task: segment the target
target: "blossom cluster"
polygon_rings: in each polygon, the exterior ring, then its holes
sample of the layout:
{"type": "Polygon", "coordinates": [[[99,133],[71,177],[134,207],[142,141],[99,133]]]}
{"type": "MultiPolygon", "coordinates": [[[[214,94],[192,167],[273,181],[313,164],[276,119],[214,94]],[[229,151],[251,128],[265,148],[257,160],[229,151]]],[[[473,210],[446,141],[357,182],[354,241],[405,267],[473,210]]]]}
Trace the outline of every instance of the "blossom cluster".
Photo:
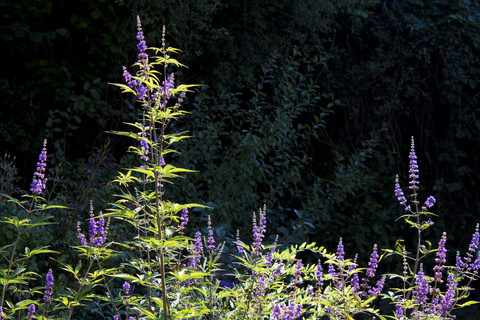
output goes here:
{"type": "Polygon", "coordinates": [[[89,242],[85,235],[81,232],[80,222],[77,223],[77,231],[78,235],[77,237],[80,241],[81,245],[85,246],[98,247],[102,246],[106,240],[107,235],[108,223],[105,226],[105,220],[102,216],[96,221],[94,217],[92,203],[90,207],[89,231],[89,242]]]}
{"type": "Polygon", "coordinates": [[[54,279],[52,271],[52,269],[49,269],[45,279],[45,288],[43,300],[46,302],[52,302],[53,300],[52,296],[53,294],[53,289],[54,279]]]}
{"type": "Polygon", "coordinates": [[[43,147],[41,152],[39,156],[39,160],[37,163],[37,167],[33,177],[32,183],[30,185],[30,190],[33,194],[38,195],[42,194],[46,187],[46,180],[45,175],[47,155],[46,146],[47,140],[45,139],[43,143],[43,147]]]}

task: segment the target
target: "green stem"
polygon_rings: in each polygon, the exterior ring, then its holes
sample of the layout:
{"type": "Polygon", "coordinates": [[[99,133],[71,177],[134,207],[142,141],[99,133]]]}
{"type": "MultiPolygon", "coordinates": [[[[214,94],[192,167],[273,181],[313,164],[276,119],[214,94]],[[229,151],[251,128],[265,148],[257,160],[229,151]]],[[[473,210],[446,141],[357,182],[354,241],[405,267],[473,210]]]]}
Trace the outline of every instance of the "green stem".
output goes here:
{"type": "MultiPolygon", "coordinates": [[[[90,270],[93,265],[93,261],[95,260],[90,260],[90,263],[85,274],[78,290],[77,291],[74,301],[77,301],[78,303],[78,297],[79,299],[80,292],[84,285],[88,276],[88,274],[90,270]]],[[[70,309],[69,314],[67,319],[70,320],[72,315],[74,306],[73,305],[70,309]]]]}

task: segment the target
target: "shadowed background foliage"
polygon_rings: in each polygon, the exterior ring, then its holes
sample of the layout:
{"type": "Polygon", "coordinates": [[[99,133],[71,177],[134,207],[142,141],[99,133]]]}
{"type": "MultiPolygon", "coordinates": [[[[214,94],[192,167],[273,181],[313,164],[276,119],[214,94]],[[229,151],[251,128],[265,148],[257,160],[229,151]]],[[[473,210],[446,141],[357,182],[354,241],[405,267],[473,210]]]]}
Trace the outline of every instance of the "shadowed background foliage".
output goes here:
{"type": "MultiPolygon", "coordinates": [[[[203,84],[185,105],[192,114],[173,126],[170,130],[187,131],[194,137],[181,146],[181,156],[168,159],[177,165],[198,170],[171,188],[170,196],[179,202],[197,202],[209,204],[217,239],[233,240],[237,227],[242,238],[250,238],[250,215],[265,203],[268,208],[268,233],[280,235],[280,243],[315,241],[333,249],[341,235],[348,255],[358,254],[366,261],[374,242],[381,248],[391,246],[400,234],[407,238],[411,231],[396,219],[402,212],[393,194],[395,174],[399,173],[402,186],[408,186],[408,157],[411,136],[415,136],[420,169],[421,193],[424,199],[433,194],[438,201],[434,208],[436,226],[427,236],[435,244],[444,230],[448,231],[452,259],[456,248],[466,249],[478,220],[480,207],[479,180],[480,133],[479,84],[480,7],[477,1],[379,1],[259,0],[109,1],[26,0],[15,2],[0,0],[0,32],[2,69],[0,79],[0,139],[6,152],[14,156],[19,178],[15,183],[27,190],[43,138],[48,138],[51,197],[74,207],[82,208],[85,218],[90,198],[102,209],[112,198],[113,187],[108,182],[115,170],[135,159],[124,155],[128,141],[109,136],[105,131],[118,129],[136,113],[133,101],[123,101],[119,91],[107,83],[121,82],[122,65],[130,66],[136,59],[135,45],[136,15],[141,17],[148,45],[160,45],[162,26],[167,28],[167,45],[184,50],[177,59],[188,66],[175,76],[179,82],[203,84]]],[[[192,230],[205,225],[206,214],[198,211],[192,219],[192,230]]],[[[64,217],[66,225],[74,226],[76,215],[64,217]]],[[[4,174],[3,191],[11,187],[4,174]]]]}

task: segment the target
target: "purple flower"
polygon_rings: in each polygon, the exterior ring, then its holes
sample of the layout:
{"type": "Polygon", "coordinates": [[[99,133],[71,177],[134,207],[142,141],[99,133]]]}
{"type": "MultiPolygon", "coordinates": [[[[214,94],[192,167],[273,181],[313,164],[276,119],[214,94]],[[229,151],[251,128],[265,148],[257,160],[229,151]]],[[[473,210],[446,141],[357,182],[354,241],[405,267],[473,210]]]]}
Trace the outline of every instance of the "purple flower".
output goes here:
{"type": "Polygon", "coordinates": [[[436,200],[433,196],[429,196],[426,201],[423,207],[421,208],[425,211],[429,208],[433,207],[434,203],[435,205],[436,200]]]}
{"type": "Polygon", "coordinates": [[[113,318],[113,320],[119,320],[119,316],[118,315],[114,315],[113,318]]]}
{"type": "Polygon", "coordinates": [[[193,255],[189,258],[188,263],[189,267],[193,269],[196,269],[200,261],[200,258],[203,251],[202,241],[201,236],[201,234],[198,230],[195,234],[194,242],[194,246],[192,254],[193,255]]]}
{"type": "Polygon", "coordinates": [[[353,276],[351,282],[352,287],[354,288],[356,292],[360,291],[361,287],[360,286],[360,281],[358,273],[356,271],[353,276]]]}
{"type": "Polygon", "coordinates": [[[276,269],[274,270],[272,275],[273,275],[274,278],[276,278],[281,274],[282,264],[278,264],[276,269]]]}
{"type": "Polygon", "coordinates": [[[399,319],[403,319],[402,318],[404,314],[402,305],[398,304],[396,306],[395,316],[399,319]]]}
{"type": "Polygon", "coordinates": [[[88,245],[85,235],[81,232],[80,222],[78,220],[77,225],[77,231],[78,235],[77,237],[80,241],[81,245],[86,246],[88,245]]]}
{"type": "Polygon", "coordinates": [[[162,167],[165,166],[166,162],[165,164],[165,161],[163,157],[160,157],[160,161],[159,165],[162,167]]]}
{"type": "Polygon", "coordinates": [[[38,195],[42,194],[46,187],[46,181],[45,174],[47,155],[46,146],[47,140],[45,139],[43,143],[43,147],[41,152],[39,156],[39,160],[37,164],[36,172],[34,173],[32,182],[30,185],[30,190],[33,194],[38,195]]]}
{"type": "Polygon", "coordinates": [[[372,251],[368,265],[369,267],[366,272],[368,277],[371,278],[372,278],[375,276],[376,270],[378,266],[378,261],[379,257],[377,251],[377,244],[374,244],[373,253],[372,251]]]}
{"type": "Polygon", "coordinates": [[[293,320],[299,318],[301,315],[302,310],[303,310],[301,305],[297,305],[292,300],[288,306],[283,303],[275,305],[272,315],[274,320],[293,320]]]}
{"type": "Polygon", "coordinates": [[[266,267],[269,268],[272,266],[273,252],[274,254],[277,245],[278,239],[278,234],[273,245],[268,251],[265,257],[266,261],[266,267]]]}
{"type": "Polygon", "coordinates": [[[27,311],[27,315],[29,318],[35,314],[36,308],[34,304],[30,304],[30,306],[29,306],[27,311]]]}
{"type": "Polygon", "coordinates": [[[477,258],[473,264],[470,265],[472,266],[470,266],[473,272],[474,270],[474,272],[477,271],[480,267],[480,257],[478,258],[477,258]]]}
{"type": "Polygon", "coordinates": [[[241,245],[242,242],[241,242],[239,234],[239,230],[237,228],[236,239],[236,243],[237,249],[239,253],[239,254],[243,254],[244,253],[244,249],[241,245]]]}
{"type": "Polygon", "coordinates": [[[294,274],[294,278],[292,282],[294,284],[301,284],[301,271],[303,267],[302,259],[298,259],[295,266],[294,274]]]}
{"type": "Polygon", "coordinates": [[[317,267],[315,272],[315,276],[316,280],[322,282],[321,286],[322,284],[323,286],[323,270],[320,259],[318,261],[317,267]]]}
{"type": "Polygon", "coordinates": [[[456,268],[461,269],[464,267],[464,263],[461,257],[459,252],[457,250],[456,259],[456,268]]]}
{"type": "Polygon", "coordinates": [[[184,229],[185,231],[186,225],[187,225],[189,220],[188,215],[188,208],[183,208],[182,211],[180,218],[180,224],[177,230],[178,231],[183,234],[184,229]]]}
{"type": "Polygon", "coordinates": [[[416,276],[416,288],[414,292],[413,297],[416,299],[417,303],[423,306],[426,304],[427,300],[427,296],[429,292],[429,284],[428,280],[425,275],[423,269],[423,265],[421,264],[417,275],[416,276]]]}
{"type": "Polygon", "coordinates": [[[399,179],[398,175],[396,175],[395,186],[395,195],[402,206],[404,206],[406,211],[410,210],[410,206],[408,205],[407,204],[407,199],[406,199],[402,190],[399,183],[399,179]]]}
{"type": "Polygon", "coordinates": [[[49,269],[45,279],[45,288],[43,300],[46,302],[52,302],[53,289],[54,279],[52,271],[52,269],[49,269]]]}
{"type": "Polygon", "coordinates": [[[124,284],[122,286],[123,290],[124,290],[126,295],[129,295],[131,287],[129,283],[128,282],[124,282],[124,284]]]}
{"type": "Polygon", "coordinates": [[[166,81],[161,82],[163,86],[163,90],[162,94],[164,95],[164,100],[165,102],[171,98],[172,92],[175,87],[174,86],[174,75],[172,72],[171,75],[167,77],[166,81]]]}
{"type": "Polygon", "coordinates": [[[385,274],[383,277],[378,280],[376,286],[370,291],[370,295],[373,296],[378,296],[381,292],[383,289],[383,288],[386,278],[385,274]]]}
{"type": "Polygon", "coordinates": [[[333,264],[329,264],[328,268],[328,272],[332,279],[337,279],[338,277],[338,276],[336,272],[333,264]]]}
{"type": "Polygon", "coordinates": [[[107,232],[105,225],[105,221],[103,217],[99,218],[98,221],[95,220],[93,214],[93,208],[91,204],[91,210],[89,222],[89,236],[90,240],[88,243],[85,235],[81,231],[80,222],[77,222],[77,231],[78,235],[77,237],[80,241],[81,245],[86,246],[101,247],[106,240],[107,232]]]}
{"type": "Polygon", "coordinates": [[[137,84],[138,86],[138,81],[134,79],[132,81],[132,75],[130,74],[125,66],[123,66],[123,76],[125,80],[125,81],[129,87],[135,90],[136,90],[137,84]]]}
{"type": "Polygon", "coordinates": [[[434,276],[436,281],[441,282],[443,282],[441,278],[442,278],[442,272],[444,269],[444,265],[446,261],[446,253],[447,251],[445,247],[446,244],[447,236],[446,232],[443,232],[442,237],[439,242],[438,248],[436,253],[436,257],[435,259],[436,265],[434,268],[435,275],[434,276]]]}
{"type": "Polygon", "coordinates": [[[457,282],[454,279],[454,278],[453,274],[449,274],[448,278],[447,279],[447,290],[444,296],[441,301],[442,309],[441,308],[442,314],[443,315],[444,315],[450,311],[454,301],[457,286],[457,282]]]}
{"type": "Polygon", "coordinates": [[[274,307],[272,315],[275,320],[279,320],[281,315],[281,309],[279,305],[278,304],[274,307]]]}
{"type": "Polygon", "coordinates": [[[140,64],[140,69],[148,69],[148,56],[145,52],[147,48],[146,41],[145,41],[143,32],[140,18],[137,15],[137,32],[136,39],[140,41],[137,45],[137,48],[139,52],[138,56],[137,56],[139,65],[140,64]]]}
{"type": "Polygon", "coordinates": [[[3,307],[0,307],[0,319],[4,319],[3,311],[3,307]]]}
{"type": "Polygon", "coordinates": [[[208,249],[213,250],[215,249],[215,242],[213,234],[213,230],[211,224],[211,219],[209,214],[208,216],[208,230],[207,247],[208,249]]]}
{"type": "MultiPolygon", "coordinates": [[[[140,147],[141,159],[144,161],[148,161],[149,147],[149,145],[146,139],[142,138],[140,141],[140,147]]],[[[142,132],[139,134],[143,137],[147,136],[146,135],[146,132],[142,132]]]]}
{"type": "Polygon", "coordinates": [[[410,162],[409,167],[409,171],[410,175],[409,176],[410,180],[409,184],[410,184],[409,188],[413,190],[414,194],[418,188],[419,180],[418,182],[419,174],[418,176],[419,171],[417,161],[417,157],[415,151],[415,147],[414,138],[412,135],[411,142],[411,150],[409,156],[410,162]]]}
{"type": "Polygon", "coordinates": [[[90,234],[90,245],[96,247],[101,247],[106,240],[106,231],[104,227],[105,222],[103,217],[98,219],[98,221],[95,221],[92,217],[90,220],[90,226],[89,230],[94,230],[94,232],[90,234]]]}
{"type": "Polygon", "coordinates": [[[253,255],[259,256],[262,249],[262,242],[265,234],[266,228],[266,207],[263,208],[265,209],[260,209],[259,214],[259,224],[257,225],[256,217],[255,213],[253,213],[252,224],[253,242],[252,247],[253,245],[253,251],[256,253],[253,255]]]}
{"type": "Polygon", "coordinates": [[[478,248],[480,235],[479,230],[479,224],[477,224],[476,227],[475,232],[473,235],[472,240],[469,247],[469,251],[470,253],[474,253],[477,249],[478,248]]]}
{"type": "Polygon", "coordinates": [[[337,253],[336,253],[338,261],[344,261],[344,255],[345,255],[344,251],[344,247],[342,242],[342,238],[340,238],[339,241],[337,248],[337,253]]]}

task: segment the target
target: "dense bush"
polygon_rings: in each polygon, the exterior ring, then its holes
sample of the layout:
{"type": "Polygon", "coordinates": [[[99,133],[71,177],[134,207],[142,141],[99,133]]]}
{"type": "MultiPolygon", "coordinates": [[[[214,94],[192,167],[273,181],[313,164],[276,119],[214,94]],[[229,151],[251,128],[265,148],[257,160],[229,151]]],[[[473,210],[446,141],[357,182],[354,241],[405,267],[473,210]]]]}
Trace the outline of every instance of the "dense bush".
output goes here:
{"type": "MultiPolygon", "coordinates": [[[[47,191],[47,142],[45,138],[29,188],[20,198],[12,196],[16,168],[7,156],[2,165],[6,194],[1,194],[0,221],[5,232],[0,245],[0,319],[129,319],[262,319],[266,320],[325,319],[396,319],[453,320],[455,311],[476,303],[470,298],[473,282],[478,279],[480,232],[477,224],[467,250],[454,256],[447,251],[447,232],[443,232],[437,247],[425,238],[425,231],[431,228],[435,214],[430,212],[438,200],[420,191],[419,168],[414,138],[411,138],[408,171],[408,189],[402,187],[398,174],[395,180],[394,194],[403,212],[398,218],[414,229],[413,243],[400,239],[389,249],[380,250],[375,243],[367,263],[356,254],[352,259],[341,237],[334,254],[312,242],[282,247],[277,236],[272,245],[265,241],[268,223],[266,206],[253,214],[250,234],[246,237],[238,232],[234,240],[220,242],[213,223],[204,205],[193,203],[182,204],[171,200],[169,190],[181,175],[195,171],[170,164],[178,152],[173,147],[190,136],[172,130],[176,121],[188,113],[182,108],[187,94],[195,85],[177,84],[174,70],[183,66],[175,57],[180,50],[166,46],[164,27],[159,48],[147,47],[140,19],[137,17],[137,59],[134,72],[123,66],[124,84],[114,84],[136,98],[137,117],[125,124],[130,130],[110,132],[134,141],[128,149],[130,167],[121,169],[105,190],[115,185],[115,196],[106,206],[100,202],[105,199],[90,190],[101,186],[103,173],[112,167],[107,145],[92,157],[88,174],[80,182],[88,181],[81,190],[64,190],[51,200],[53,191],[47,191]],[[60,205],[71,192],[79,200],[91,195],[106,210],[102,212],[90,201],[88,219],[81,219],[82,206],[67,207],[60,205]],[[203,233],[190,223],[192,209],[199,209],[205,220],[203,233]],[[379,263],[392,256],[402,258],[390,264],[400,266],[399,270],[389,268],[380,275],[379,263]],[[75,228],[63,217],[70,208],[79,219],[75,228]],[[63,236],[64,243],[55,242],[54,236],[62,232],[68,235],[74,229],[76,240],[63,236]],[[228,263],[221,263],[227,250],[232,256],[228,263]],[[378,298],[383,298],[389,305],[379,307],[378,298]]],[[[298,93],[280,83],[277,88],[295,102],[298,93]]],[[[281,140],[286,137],[267,130],[265,139],[281,140]]],[[[289,122],[281,111],[271,111],[275,116],[289,122]]],[[[314,87],[298,91],[303,94],[316,92],[314,87]]],[[[259,93],[257,97],[260,104],[266,98],[259,93]]],[[[300,160],[286,150],[293,162],[300,160]]],[[[294,112],[290,116],[294,123],[298,115],[294,112]]],[[[275,154],[276,150],[267,150],[266,155],[275,154]]],[[[265,86],[270,84],[266,75],[265,86]]],[[[278,149],[285,145],[277,142],[278,149]]]]}
{"type": "MultiPolygon", "coordinates": [[[[132,1],[43,1],[27,0],[12,5],[7,1],[0,1],[3,23],[0,34],[3,47],[0,57],[5,63],[0,83],[2,97],[0,135],[7,152],[15,155],[23,189],[27,189],[37,150],[45,136],[51,141],[52,197],[59,196],[59,203],[83,208],[72,216],[65,215],[65,224],[74,225],[78,215],[87,218],[89,199],[110,202],[112,190],[109,182],[112,168],[129,166],[132,158],[122,157],[127,146],[114,136],[108,145],[104,131],[123,129],[122,122],[137,115],[131,100],[124,101],[106,83],[120,81],[119,66],[135,61],[132,38],[136,14],[143,16],[149,42],[160,42],[162,25],[167,25],[169,43],[186,51],[183,60],[190,67],[181,71],[176,77],[189,83],[205,83],[186,106],[192,115],[173,126],[178,131],[188,131],[195,138],[180,145],[185,157],[170,159],[178,166],[199,170],[179,183],[168,195],[180,202],[193,200],[210,206],[216,235],[233,240],[238,225],[256,208],[267,203],[272,233],[280,233],[284,243],[315,240],[332,247],[341,235],[346,246],[356,247],[362,256],[368,255],[372,241],[384,247],[409,230],[394,220],[391,188],[394,174],[404,170],[409,136],[417,137],[425,185],[439,200],[437,225],[448,232],[453,248],[465,246],[478,214],[478,136],[478,79],[479,7],[475,1],[320,1],[314,0],[292,1],[132,1]],[[94,165],[96,154],[112,155],[111,166],[99,175],[94,165]]],[[[204,216],[191,222],[204,225],[204,216]]],[[[240,228],[241,236],[248,234],[248,228],[240,228]]]]}

